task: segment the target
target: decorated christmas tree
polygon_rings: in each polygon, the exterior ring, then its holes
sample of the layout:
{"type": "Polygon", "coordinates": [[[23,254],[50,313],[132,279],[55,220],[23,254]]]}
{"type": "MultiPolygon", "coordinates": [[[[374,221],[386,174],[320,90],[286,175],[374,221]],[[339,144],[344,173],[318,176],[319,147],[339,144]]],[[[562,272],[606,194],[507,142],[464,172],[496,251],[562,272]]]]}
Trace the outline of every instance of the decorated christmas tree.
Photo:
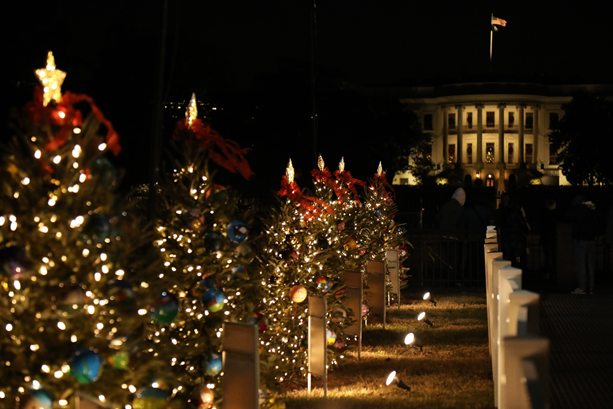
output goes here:
{"type": "MultiPolygon", "coordinates": [[[[369,260],[386,261],[386,251],[390,249],[398,249],[399,261],[404,260],[408,255],[408,248],[409,244],[404,236],[404,229],[395,222],[397,207],[395,200],[395,193],[393,188],[386,179],[386,175],[380,163],[373,177],[363,191],[364,211],[359,214],[358,223],[361,227],[361,233],[358,237],[358,246],[368,249],[367,255],[369,260]]],[[[406,286],[406,274],[404,269],[400,268],[401,287],[406,286]]]]}
{"type": "Polygon", "coordinates": [[[346,347],[343,330],[351,321],[347,311],[342,305],[342,285],[341,274],[349,269],[358,251],[355,245],[346,246],[354,228],[347,228],[351,218],[349,210],[345,208],[346,213],[338,212],[341,219],[337,219],[335,207],[342,208],[337,195],[346,198],[346,187],[336,182],[320,158],[318,171],[313,172],[316,193],[312,194],[300,188],[294,179],[294,170],[290,159],[279,193],[281,204],[272,210],[267,220],[261,247],[267,250],[261,257],[261,278],[265,293],[263,301],[264,306],[263,315],[267,317],[269,325],[261,337],[263,350],[262,375],[270,382],[282,382],[288,379],[302,379],[306,376],[308,352],[307,347],[308,326],[307,321],[308,310],[306,300],[309,295],[326,297],[328,312],[328,363],[332,366],[337,363],[342,351],[346,347]]]}
{"type": "Polygon", "coordinates": [[[171,402],[179,407],[182,402],[190,402],[199,408],[209,408],[221,400],[221,347],[222,325],[223,321],[234,321],[257,325],[263,329],[266,324],[264,318],[256,313],[261,298],[259,280],[251,278],[256,271],[251,267],[255,256],[252,240],[253,216],[233,190],[215,183],[213,168],[222,168],[239,173],[247,179],[251,176],[251,170],[243,155],[246,151],[230,140],[223,138],[206,123],[197,118],[196,98],[193,94],[184,120],[179,122],[173,136],[172,151],[167,162],[168,170],[159,185],[159,201],[155,244],[164,260],[164,270],[160,277],[167,287],[163,295],[160,313],[153,316],[153,324],[147,327],[149,354],[167,364],[168,370],[156,392],[172,398],[171,402]]]}
{"type": "Polygon", "coordinates": [[[35,71],[43,87],[35,88],[34,99],[25,106],[16,125],[16,134],[3,149],[1,157],[0,198],[0,353],[2,360],[0,374],[0,406],[26,408],[73,407],[76,394],[84,394],[113,407],[120,407],[133,402],[135,391],[146,384],[149,364],[154,365],[154,360],[136,369],[130,363],[138,356],[140,335],[147,320],[147,310],[157,297],[155,276],[156,254],[143,246],[149,239],[141,221],[133,215],[115,191],[119,181],[118,173],[110,159],[120,151],[119,139],[113,127],[89,96],[60,91],[66,73],[56,69],[53,54],[49,52],[46,68],[35,71]]]}

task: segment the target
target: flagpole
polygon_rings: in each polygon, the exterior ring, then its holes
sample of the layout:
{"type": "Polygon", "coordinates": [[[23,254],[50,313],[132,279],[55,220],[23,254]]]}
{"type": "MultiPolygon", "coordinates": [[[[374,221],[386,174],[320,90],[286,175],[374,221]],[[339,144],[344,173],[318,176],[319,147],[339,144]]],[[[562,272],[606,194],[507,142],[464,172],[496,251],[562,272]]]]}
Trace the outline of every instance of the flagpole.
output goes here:
{"type": "Polygon", "coordinates": [[[489,71],[491,74],[492,70],[492,60],[493,40],[493,30],[492,26],[493,18],[493,13],[491,14],[490,25],[490,50],[489,67],[489,71]]]}

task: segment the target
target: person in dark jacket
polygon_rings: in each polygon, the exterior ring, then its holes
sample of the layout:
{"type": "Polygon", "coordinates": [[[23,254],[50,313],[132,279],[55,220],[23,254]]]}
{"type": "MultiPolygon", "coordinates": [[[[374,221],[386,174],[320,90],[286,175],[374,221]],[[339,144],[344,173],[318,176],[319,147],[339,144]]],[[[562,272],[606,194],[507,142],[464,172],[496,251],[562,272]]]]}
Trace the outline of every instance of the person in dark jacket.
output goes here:
{"type": "Polygon", "coordinates": [[[451,199],[442,206],[435,216],[435,218],[441,230],[455,230],[461,227],[459,224],[466,198],[466,193],[464,189],[460,187],[455,190],[451,199]]]}
{"type": "Polygon", "coordinates": [[[585,200],[584,196],[578,195],[574,200],[566,215],[566,219],[572,223],[572,230],[571,235],[573,243],[578,287],[571,293],[576,294],[592,294],[594,289],[594,262],[592,254],[595,245],[595,241],[598,231],[598,220],[595,203],[585,200]]]}
{"type": "Polygon", "coordinates": [[[448,268],[448,280],[460,279],[462,275],[462,247],[460,231],[461,227],[461,217],[466,199],[466,193],[464,189],[460,187],[455,190],[450,200],[445,203],[436,214],[435,218],[441,230],[441,258],[443,262],[448,268]]]}
{"type": "Polygon", "coordinates": [[[545,202],[545,205],[539,215],[540,237],[540,243],[543,249],[545,266],[544,267],[544,278],[547,280],[554,278],[556,271],[557,249],[557,224],[558,222],[557,205],[554,199],[550,199],[545,202]]]}
{"type": "Polygon", "coordinates": [[[527,239],[530,232],[530,226],[526,218],[525,211],[519,204],[516,199],[507,193],[503,193],[501,197],[501,202],[496,212],[497,227],[499,238],[499,244],[505,260],[511,261],[513,267],[519,268],[526,272],[527,262],[527,239]]]}

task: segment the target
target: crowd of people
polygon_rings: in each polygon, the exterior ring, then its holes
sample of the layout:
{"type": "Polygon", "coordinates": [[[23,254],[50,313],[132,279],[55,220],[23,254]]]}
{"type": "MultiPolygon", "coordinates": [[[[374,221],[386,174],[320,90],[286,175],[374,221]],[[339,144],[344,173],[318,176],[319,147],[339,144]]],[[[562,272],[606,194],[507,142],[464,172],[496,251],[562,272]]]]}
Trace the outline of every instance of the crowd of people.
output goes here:
{"type": "MultiPolygon", "coordinates": [[[[496,226],[500,251],[505,259],[511,262],[512,266],[523,269],[525,282],[555,283],[558,241],[558,223],[572,223],[571,236],[577,285],[571,294],[593,294],[596,285],[595,278],[594,247],[598,236],[604,236],[609,247],[613,244],[613,206],[607,211],[597,208],[596,204],[586,195],[582,194],[576,196],[571,203],[562,210],[554,199],[547,199],[536,209],[526,210],[516,195],[506,192],[498,196],[498,204],[497,208],[480,199],[472,197],[461,186],[454,191],[452,198],[441,206],[435,217],[438,226],[441,230],[443,238],[459,242],[461,236],[472,241],[484,239],[487,226],[496,226]],[[542,249],[540,267],[537,271],[528,271],[529,241],[531,235],[539,236],[538,242],[542,249]]],[[[462,258],[461,244],[447,246],[443,258],[462,258]]]]}

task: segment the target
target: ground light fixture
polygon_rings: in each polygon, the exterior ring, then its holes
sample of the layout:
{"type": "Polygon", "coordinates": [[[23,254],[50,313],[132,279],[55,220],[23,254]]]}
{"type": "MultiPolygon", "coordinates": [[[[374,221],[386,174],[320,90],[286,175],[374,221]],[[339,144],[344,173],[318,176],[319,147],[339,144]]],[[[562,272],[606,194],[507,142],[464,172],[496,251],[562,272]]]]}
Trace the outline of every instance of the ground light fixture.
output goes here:
{"type": "Polygon", "coordinates": [[[416,343],[414,333],[410,333],[405,336],[404,342],[405,344],[408,348],[403,353],[407,351],[412,348],[419,348],[420,352],[423,352],[423,346],[419,344],[416,343]]]}
{"type": "Polygon", "coordinates": [[[398,377],[396,371],[392,371],[388,376],[386,380],[386,386],[395,385],[400,388],[409,391],[411,390],[411,388],[401,380],[398,377]]]}
{"type": "Polygon", "coordinates": [[[437,306],[437,304],[436,302],[432,297],[430,292],[426,292],[423,296],[423,300],[427,300],[431,302],[434,306],[437,306]]]}
{"type": "Polygon", "coordinates": [[[426,317],[426,313],[425,312],[421,312],[418,316],[417,319],[418,321],[422,321],[428,325],[428,326],[432,327],[433,325],[431,321],[426,317]]]}

